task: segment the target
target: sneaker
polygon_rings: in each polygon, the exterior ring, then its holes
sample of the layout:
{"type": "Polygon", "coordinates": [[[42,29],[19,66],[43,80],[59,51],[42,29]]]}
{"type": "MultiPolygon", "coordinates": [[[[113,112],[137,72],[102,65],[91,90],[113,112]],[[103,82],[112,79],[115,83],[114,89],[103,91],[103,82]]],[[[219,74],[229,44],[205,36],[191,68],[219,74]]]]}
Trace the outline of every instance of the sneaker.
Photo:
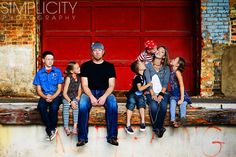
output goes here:
{"type": "Polygon", "coordinates": [[[158,137],[161,138],[162,138],[164,133],[166,130],[165,128],[161,128],[161,130],[160,128],[157,134],[158,137]]]}
{"type": "Polygon", "coordinates": [[[49,137],[50,141],[51,141],[55,138],[58,131],[56,127],[55,130],[51,131],[51,135],[49,137]]]}
{"type": "Polygon", "coordinates": [[[85,145],[87,142],[80,140],[79,139],[76,145],[77,147],[85,145]]]}
{"type": "Polygon", "coordinates": [[[140,131],[144,132],[145,130],[146,132],[146,128],[145,123],[141,123],[140,126],[140,131]]]}
{"type": "Polygon", "coordinates": [[[45,138],[46,141],[50,141],[50,137],[47,135],[45,138]]]}
{"type": "Polygon", "coordinates": [[[134,132],[131,126],[127,126],[126,125],[125,130],[127,133],[132,135],[133,133],[134,135],[134,132]]]}
{"type": "Polygon", "coordinates": [[[106,141],[112,145],[118,146],[119,144],[117,140],[118,139],[112,138],[106,141]]]}

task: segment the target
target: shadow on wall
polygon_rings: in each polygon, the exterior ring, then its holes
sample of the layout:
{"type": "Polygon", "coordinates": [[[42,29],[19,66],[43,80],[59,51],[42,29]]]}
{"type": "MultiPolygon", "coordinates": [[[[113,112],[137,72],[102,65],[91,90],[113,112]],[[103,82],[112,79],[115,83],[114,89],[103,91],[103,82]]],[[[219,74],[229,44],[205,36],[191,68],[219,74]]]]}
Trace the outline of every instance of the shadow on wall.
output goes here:
{"type": "Polygon", "coordinates": [[[222,92],[223,92],[225,96],[234,97],[236,96],[236,64],[235,60],[236,56],[236,46],[230,46],[230,47],[226,49],[222,57],[222,92]]]}

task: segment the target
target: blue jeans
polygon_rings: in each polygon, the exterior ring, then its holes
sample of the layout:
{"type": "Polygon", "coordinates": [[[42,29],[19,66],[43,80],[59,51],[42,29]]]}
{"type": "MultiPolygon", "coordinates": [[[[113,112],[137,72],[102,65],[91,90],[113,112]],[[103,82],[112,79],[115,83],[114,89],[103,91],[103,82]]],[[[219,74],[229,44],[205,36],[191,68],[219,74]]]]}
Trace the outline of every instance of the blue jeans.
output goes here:
{"type": "MultiPolygon", "coordinates": [[[[112,94],[111,94],[107,97],[104,107],[106,111],[105,114],[107,129],[107,140],[111,139],[112,138],[117,138],[118,130],[117,122],[118,112],[118,108],[115,96],[112,94]]],[[[78,140],[83,141],[88,141],[88,127],[89,113],[92,106],[91,103],[90,99],[87,95],[83,93],[81,96],[79,104],[79,111],[78,130],[78,140]]],[[[103,95],[105,91],[103,90],[93,90],[91,91],[94,97],[98,99],[99,98],[103,95]]]]}
{"type": "Polygon", "coordinates": [[[38,105],[37,107],[40,113],[41,117],[41,118],[43,122],[46,126],[46,131],[49,136],[50,136],[52,130],[53,131],[57,127],[58,115],[58,110],[61,103],[61,96],[57,96],[53,101],[49,103],[45,99],[41,98],[39,100],[38,105]],[[49,107],[49,112],[48,110],[49,107]]]}
{"type": "MultiPolygon", "coordinates": [[[[171,121],[175,121],[176,107],[177,103],[176,100],[172,99],[171,101],[170,99],[170,119],[171,121]]],[[[180,118],[185,118],[186,116],[186,109],[187,103],[185,100],[180,106],[180,118]]]]}
{"type": "Polygon", "coordinates": [[[167,110],[167,106],[169,95],[167,93],[164,95],[164,99],[159,103],[152,99],[151,95],[149,94],[146,95],[147,99],[147,102],[149,106],[150,117],[152,124],[153,130],[154,132],[163,128],[165,118],[167,110]]]}
{"type": "Polygon", "coordinates": [[[135,107],[135,105],[136,105],[138,109],[143,108],[145,109],[146,108],[146,104],[145,100],[144,95],[141,95],[137,96],[136,94],[132,93],[127,97],[126,107],[128,110],[133,111],[135,107]]]}

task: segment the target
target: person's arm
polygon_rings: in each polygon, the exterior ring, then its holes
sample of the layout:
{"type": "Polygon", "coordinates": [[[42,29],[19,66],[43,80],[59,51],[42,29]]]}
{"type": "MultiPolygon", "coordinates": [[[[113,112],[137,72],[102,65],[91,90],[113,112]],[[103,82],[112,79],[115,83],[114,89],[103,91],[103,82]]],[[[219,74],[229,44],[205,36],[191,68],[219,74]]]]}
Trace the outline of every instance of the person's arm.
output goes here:
{"type": "Polygon", "coordinates": [[[81,77],[81,80],[82,88],[84,92],[90,99],[92,105],[97,105],[98,104],[98,100],[94,97],[91,91],[88,86],[88,78],[86,77],[81,77]]]}
{"type": "Polygon", "coordinates": [[[144,52],[142,52],[137,58],[137,60],[142,61],[144,60],[144,52]]]}
{"type": "Polygon", "coordinates": [[[36,88],[37,94],[44,99],[45,99],[49,98],[47,96],[43,94],[42,89],[40,85],[37,85],[36,88]]]}
{"type": "Polygon", "coordinates": [[[157,98],[158,101],[156,102],[160,103],[164,98],[164,95],[168,87],[169,80],[170,76],[170,71],[169,67],[165,67],[165,73],[164,80],[162,85],[162,89],[160,93],[157,98]]]}
{"type": "Polygon", "coordinates": [[[183,103],[184,99],[184,87],[183,78],[181,72],[177,70],[176,73],[176,77],[177,77],[180,88],[180,100],[178,102],[179,106],[180,105],[183,103]]]}
{"type": "Polygon", "coordinates": [[[82,88],[80,83],[78,91],[78,95],[77,95],[76,99],[79,101],[82,94],[82,88]]]}
{"type": "Polygon", "coordinates": [[[152,86],[152,83],[150,82],[148,83],[147,84],[142,86],[140,82],[139,84],[138,82],[137,87],[139,91],[143,91],[147,89],[147,88],[152,86]]]}
{"type": "Polygon", "coordinates": [[[67,94],[70,82],[70,78],[68,77],[66,77],[65,84],[64,85],[63,96],[70,104],[72,100],[69,98],[68,94],[67,94]]]}
{"type": "Polygon", "coordinates": [[[103,95],[104,96],[101,96],[98,100],[98,104],[100,105],[104,105],[105,102],[108,96],[114,91],[115,85],[115,78],[114,77],[110,78],[109,79],[109,83],[108,81],[109,85],[107,89],[103,95]]]}
{"type": "Polygon", "coordinates": [[[54,99],[61,93],[62,89],[62,84],[58,84],[57,86],[57,90],[51,97],[52,101],[54,99]]]}

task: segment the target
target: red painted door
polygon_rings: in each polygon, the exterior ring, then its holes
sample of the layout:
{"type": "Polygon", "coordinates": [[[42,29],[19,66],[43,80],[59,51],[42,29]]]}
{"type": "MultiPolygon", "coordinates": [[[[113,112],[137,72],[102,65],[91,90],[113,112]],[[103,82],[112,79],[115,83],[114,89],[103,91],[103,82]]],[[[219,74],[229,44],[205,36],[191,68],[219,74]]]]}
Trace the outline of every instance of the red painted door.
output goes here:
{"type": "Polygon", "coordinates": [[[143,49],[143,42],[148,39],[153,39],[157,41],[158,45],[163,45],[167,46],[169,50],[170,58],[178,56],[184,57],[187,62],[187,66],[184,75],[185,88],[191,93],[193,93],[195,72],[194,71],[194,61],[193,57],[195,52],[194,47],[194,27],[194,6],[193,1],[187,0],[158,0],[154,1],[142,0],[118,0],[76,1],[70,0],[66,5],[56,1],[49,4],[50,1],[44,1],[41,6],[41,10],[45,10],[42,22],[42,52],[46,50],[51,50],[55,53],[56,57],[55,65],[59,67],[63,71],[67,63],[72,60],[82,63],[90,58],[90,45],[92,41],[101,41],[105,46],[106,52],[105,59],[115,64],[117,75],[116,90],[127,90],[130,88],[132,79],[134,75],[129,68],[131,62],[134,61],[143,49]]]}

